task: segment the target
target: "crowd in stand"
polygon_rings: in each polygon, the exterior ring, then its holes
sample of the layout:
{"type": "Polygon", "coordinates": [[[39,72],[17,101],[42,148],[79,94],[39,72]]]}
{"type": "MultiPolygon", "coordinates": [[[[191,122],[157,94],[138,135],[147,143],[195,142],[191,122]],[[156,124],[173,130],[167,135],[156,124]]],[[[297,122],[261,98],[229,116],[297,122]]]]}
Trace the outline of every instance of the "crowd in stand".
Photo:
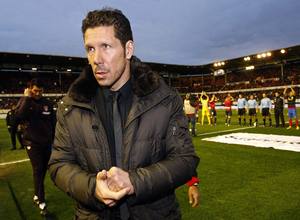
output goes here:
{"type": "MultiPolygon", "coordinates": [[[[232,90],[263,88],[275,86],[280,86],[300,84],[300,70],[299,65],[292,65],[284,68],[284,75],[282,75],[280,67],[257,70],[238,72],[233,72],[218,76],[209,75],[205,76],[187,77],[172,78],[170,82],[172,87],[176,88],[180,93],[199,93],[202,91],[212,92],[232,90]]],[[[0,78],[1,82],[0,87],[0,109],[9,109],[17,103],[18,97],[5,97],[6,94],[22,94],[28,83],[34,74],[28,73],[14,72],[16,73],[1,73],[0,78]]],[[[62,94],[67,92],[70,85],[76,79],[78,75],[74,74],[62,74],[62,75],[50,73],[44,73],[39,76],[47,86],[47,93],[55,93],[62,94]]],[[[243,92],[246,97],[252,94],[256,97],[261,97],[262,93],[263,92],[258,91],[254,92],[243,92]]],[[[225,93],[218,93],[218,97],[222,99],[226,97],[225,93]]],[[[266,90],[269,96],[273,97],[276,91],[269,92],[266,90]]],[[[232,97],[238,97],[238,92],[232,92],[232,97]]],[[[300,94],[297,88],[295,88],[296,94],[300,94]]]]}
{"type": "Polygon", "coordinates": [[[299,65],[285,67],[283,73],[280,66],[274,68],[270,68],[255,70],[234,72],[226,73],[226,75],[218,75],[220,76],[209,75],[193,77],[183,77],[172,79],[172,86],[176,88],[179,92],[183,93],[192,92],[199,93],[203,90],[210,92],[213,91],[234,90],[239,89],[266,88],[265,87],[279,86],[296,84],[300,84],[300,69],[299,65]]]}

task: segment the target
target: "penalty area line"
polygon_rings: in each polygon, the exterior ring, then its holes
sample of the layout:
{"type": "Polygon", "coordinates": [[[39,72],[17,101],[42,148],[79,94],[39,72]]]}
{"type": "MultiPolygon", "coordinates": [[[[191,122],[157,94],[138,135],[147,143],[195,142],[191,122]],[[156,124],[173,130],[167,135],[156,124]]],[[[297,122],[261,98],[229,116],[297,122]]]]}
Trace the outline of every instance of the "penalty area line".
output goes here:
{"type": "Polygon", "coordinates": [[[12,161],[8,162],[0,163],[0,166],[10,165],[13,164],[25,162],[29,161],[29,159],[24,159],[20,160],[12,161]]]}

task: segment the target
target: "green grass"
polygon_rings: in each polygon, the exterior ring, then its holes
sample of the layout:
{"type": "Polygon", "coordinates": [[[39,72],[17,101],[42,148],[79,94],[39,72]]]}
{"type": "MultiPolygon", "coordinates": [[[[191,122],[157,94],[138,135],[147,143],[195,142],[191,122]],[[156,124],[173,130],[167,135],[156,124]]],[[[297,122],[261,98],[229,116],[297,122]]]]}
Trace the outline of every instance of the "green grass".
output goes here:
{"type": "MultiPolygon", "coordinates": [[[[194,219],[290,219],[300,219],[300,153],[266,148],[257,148],[249,146],[216,143],[202,140],[202,138],[214,136],[218,134],[208,134],[209,132],[224,131],[240,128],[237,124],[236,116],[233,116],[231,127],[224,127],[223,113],[219,111],[218,120],[219,125],[215,127],[206,125],[202,126],[196,125],[199,136],[193,139],[196,151],[201,159],[198,174],[201,180],[200,187],[201,198],[199,207],[191,208],[188,203],[186,186],[180,187],[176,192],[182,211],[183,219],[187,220],[194,219]]],[[[7,166],[0,166],[0,219],[20,219],[18,212],[9,187],[9,184],[26,219],[41,219],[37,210],[32,203],[33,188],[30,162],[26,162],[7,166]]],[[[73,213],[73,201],[63,193],[58,190],[47,176],[46,181],[46,198],[54,219],[72,219],[73,213]]],[[[27,157],[25,151],[9,151],[9,141],[3,119],[0,123],[0,162],[22,159],[27,157]]],[[[246,132],[271,134],[294,135],[300,136],[300,131],[293,130],[287,130],[283,128],[250,128],[240,131],[227,131],[230,132],[246,132]]]]}

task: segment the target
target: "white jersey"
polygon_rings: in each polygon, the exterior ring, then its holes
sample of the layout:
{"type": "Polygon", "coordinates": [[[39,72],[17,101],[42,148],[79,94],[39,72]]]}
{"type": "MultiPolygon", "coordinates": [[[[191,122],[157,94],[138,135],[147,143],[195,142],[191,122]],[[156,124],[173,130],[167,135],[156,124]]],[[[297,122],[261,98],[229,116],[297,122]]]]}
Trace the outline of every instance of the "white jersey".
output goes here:
{"type": "Polygon", "coordinates": [[[188,114],[186,115],[191,114],[195,114],[195,107],[191,106],[190,101],[190,100],[185,99],[184,102],[184,110],[185,114],[188,114]]]}

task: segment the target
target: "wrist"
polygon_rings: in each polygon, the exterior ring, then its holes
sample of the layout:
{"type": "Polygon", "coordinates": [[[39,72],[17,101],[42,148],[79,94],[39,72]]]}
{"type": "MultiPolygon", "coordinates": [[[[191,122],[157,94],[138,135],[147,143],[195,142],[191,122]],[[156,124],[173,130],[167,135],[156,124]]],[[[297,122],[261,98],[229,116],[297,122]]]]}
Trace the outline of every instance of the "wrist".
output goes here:
{"type": "Polygon", "coordinates": [[[200,181],[197,177],[193,177],[185,184],[190,187],[191,186],[198,186],[198,185],[200,181]]]}

